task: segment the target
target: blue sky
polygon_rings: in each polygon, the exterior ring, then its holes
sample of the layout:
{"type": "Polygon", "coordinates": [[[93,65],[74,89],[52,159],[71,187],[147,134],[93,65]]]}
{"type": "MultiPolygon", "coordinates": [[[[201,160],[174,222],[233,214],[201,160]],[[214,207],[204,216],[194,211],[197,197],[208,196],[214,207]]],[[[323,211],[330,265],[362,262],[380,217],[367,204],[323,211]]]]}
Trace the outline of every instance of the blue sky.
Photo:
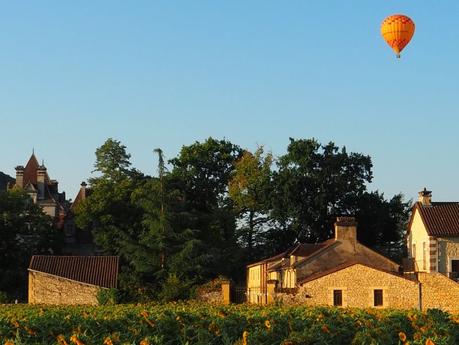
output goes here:
{"type": "Polygon", "coordinates": [[[277,155],[284,154],[289,138],[316,138],[322,142],[334,141],[337,145],[370,155],[374,164],[374,180],[369,189],[378,189],[388,196],[401,192],[409,199],[425,186],[433,190],[433,200],[459,200],[457,178],[459,133],[459,45],[459,1],[336,1],[94,1],[78,2],[48,1],[25,2],[0,1],[0,170],[13,175],[15,165],[26,163],[33,146],[39,159],[44,159],[51,177],[59,180],[62,188],[73,198],[81,181],[91,176],[95,150],[108,136],[121,140],[131,154],[133,165],[146,173],[153,174],[157,163],[152,149],[162,147],[168,159],[174,157],[182,146],[208,137],[225,138],[248,149],[263,145],[277,155]],[[382,20],[394,12],[407,14],[416,22],[416,33],[411,43],[397,60],[378,32],[382,20]]]}

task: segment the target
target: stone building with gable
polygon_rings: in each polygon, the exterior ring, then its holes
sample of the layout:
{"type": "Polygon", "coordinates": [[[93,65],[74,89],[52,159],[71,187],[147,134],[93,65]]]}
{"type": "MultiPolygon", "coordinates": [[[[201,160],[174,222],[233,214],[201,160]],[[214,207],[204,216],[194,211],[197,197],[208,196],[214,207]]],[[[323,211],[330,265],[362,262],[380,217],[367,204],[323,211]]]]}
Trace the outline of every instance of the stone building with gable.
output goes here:
{"type": "Polygon", "coordinates": [[[42,208],[44,212],[55,220],[57,227],[62,228],[64,224],[65,217],[67,213],[68,205],[65,195],[65,192],[59,192],[58,187],[58,181],[50,178],[48,174],[47,169],[43,162],[40,165],[34,153],[33,152],[25,167],[21,165],[16,166],[16,176],[15,181],[10,183],[8,188],[19,188],[24,190],[30,196],[34,203],[38,204],[42,208]]]}
{"type": "Polygon", "coordinates": [[[31,304],[81,304],[98,305],[97,294],[102,289],[108,289],[117,287],[119,264],[119,257],[115,256],[55,256],[37,255],[32,257],[28,270],[29,274],[28,301],[31,304]]]}
{"type": "Polygon", "coordinates": [[[335,238],[318,244],[299,244],[275,256],[247,266],[247,299],[249,303],[265,304],[280,300],[286,303],[312,305],[328,305],[342,307],[420,309],[438,308],[455,313],[459,313],[459,202],[431,202],[432,193],[425,189],[419,193],[419,200],[414,204],[407,232],[407,240],[408,258],[400,265],[366,247],[357,241],[357,223],[353,217],[338,217],[335,226],[335,238]]]}
{"type": "Polygon", "coordinates": [[[58,188],[58,181],[50,178],[46,167],[42,161],[41,165],[33,152],[25,166],[20,165],[15,168],[16,172],[16,178],[8,184],[8,189],[19,188],[23,190],[31,197],[32,201],[41,207],[45,213],[51,217],[56,228],[62,232],[64,241],[61,252],[66,255],[92,255],[99,254],[93,241],[91,229],[78,229],[75,223],[75,211],[79,203],[86,199],[90,195],[90,191],[85,182],[81,183],[80,189],[74,201],[66,200],[65,192],[60,192],[58,188]]]}

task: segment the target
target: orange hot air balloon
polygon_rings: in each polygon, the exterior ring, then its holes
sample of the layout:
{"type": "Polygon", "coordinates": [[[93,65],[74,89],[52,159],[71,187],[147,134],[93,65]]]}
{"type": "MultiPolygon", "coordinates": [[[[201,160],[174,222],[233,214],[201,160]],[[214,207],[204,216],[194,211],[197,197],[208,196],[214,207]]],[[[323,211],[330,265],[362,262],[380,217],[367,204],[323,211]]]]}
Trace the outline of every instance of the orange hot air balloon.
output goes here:
{"type": "Polygon", "coordinates": [[[397,56],[397,58],[400,58],[400,53],[410,41],[414,33],[415,29],[415,25],[413,21],[407,16],[399,14],[395,14],[397,15],[392,15],[384,19],[381,26],[381,34],[390,47],[393,49],[397,56]]]}

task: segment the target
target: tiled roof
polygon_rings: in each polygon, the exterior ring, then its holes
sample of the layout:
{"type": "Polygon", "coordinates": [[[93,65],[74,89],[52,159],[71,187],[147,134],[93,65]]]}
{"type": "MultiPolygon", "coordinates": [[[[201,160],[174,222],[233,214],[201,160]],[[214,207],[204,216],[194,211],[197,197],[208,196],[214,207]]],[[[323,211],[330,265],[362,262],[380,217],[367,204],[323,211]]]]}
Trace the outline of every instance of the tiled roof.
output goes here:
{"type": "Polygon", "coordinates": [[[459,236],[459,202],[434,202],[429,206],[424,206],[418,202],[415,207],[419,210],[420,215],[423,221],[429,236],[443,237],[448,237],[459,236]]]}
{"type": "Polygon", "coordinates": [[[303,257],[307,257],[328,246],[333,243],[335,243],[335,239],[329,239],[329,240],[316,244],[311,244],[307,243],[298,245],[298,247],[289,254],[292,255],[303,257]]]}
{"type": "MultiPolygon", "coordinates": [[[[299,257],[308,258],[331,245],[331,244],[336,243],[336,239],[329,239],[329,240],[316,244],[305,243],[301,243],[293,246],[289,248],[285,251],[279,254],[261,261],[247,265],[251,266],[263,263],[267,263],[282,259],[283,258],[288,258],[292,255],[299,256],[299,257]]],[[[269,271],[270,270],[276,269],[281,267],[290,266],[290,261],[281,261],[269,267],[269,271]]]]}
{"type": "Polygon", "coordinates": [[[36,255],[32,257],[29,267],[29,270],[41,272],[93,285],[109,288],[116,288],[118,275],[119,257],[115,256],[54,256],[36,255]]]}

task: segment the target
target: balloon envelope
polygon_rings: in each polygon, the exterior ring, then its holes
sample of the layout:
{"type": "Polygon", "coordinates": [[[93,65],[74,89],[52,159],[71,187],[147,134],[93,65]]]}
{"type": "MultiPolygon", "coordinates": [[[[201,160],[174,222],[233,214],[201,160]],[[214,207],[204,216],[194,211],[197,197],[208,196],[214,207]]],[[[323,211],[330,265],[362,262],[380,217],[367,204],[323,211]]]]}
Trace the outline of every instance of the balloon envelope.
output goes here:
{"type": "Polygon", "coordinates": [[[395,14],[397,15],[392,15],[384,19],[381,26],[381,34],[384,39],[397,55],[397,57],[400,57],[400,53],[410,41],[413,36],[415,29],[415,25],[413,21],[407,16],[399,14],[395,14]]]}

